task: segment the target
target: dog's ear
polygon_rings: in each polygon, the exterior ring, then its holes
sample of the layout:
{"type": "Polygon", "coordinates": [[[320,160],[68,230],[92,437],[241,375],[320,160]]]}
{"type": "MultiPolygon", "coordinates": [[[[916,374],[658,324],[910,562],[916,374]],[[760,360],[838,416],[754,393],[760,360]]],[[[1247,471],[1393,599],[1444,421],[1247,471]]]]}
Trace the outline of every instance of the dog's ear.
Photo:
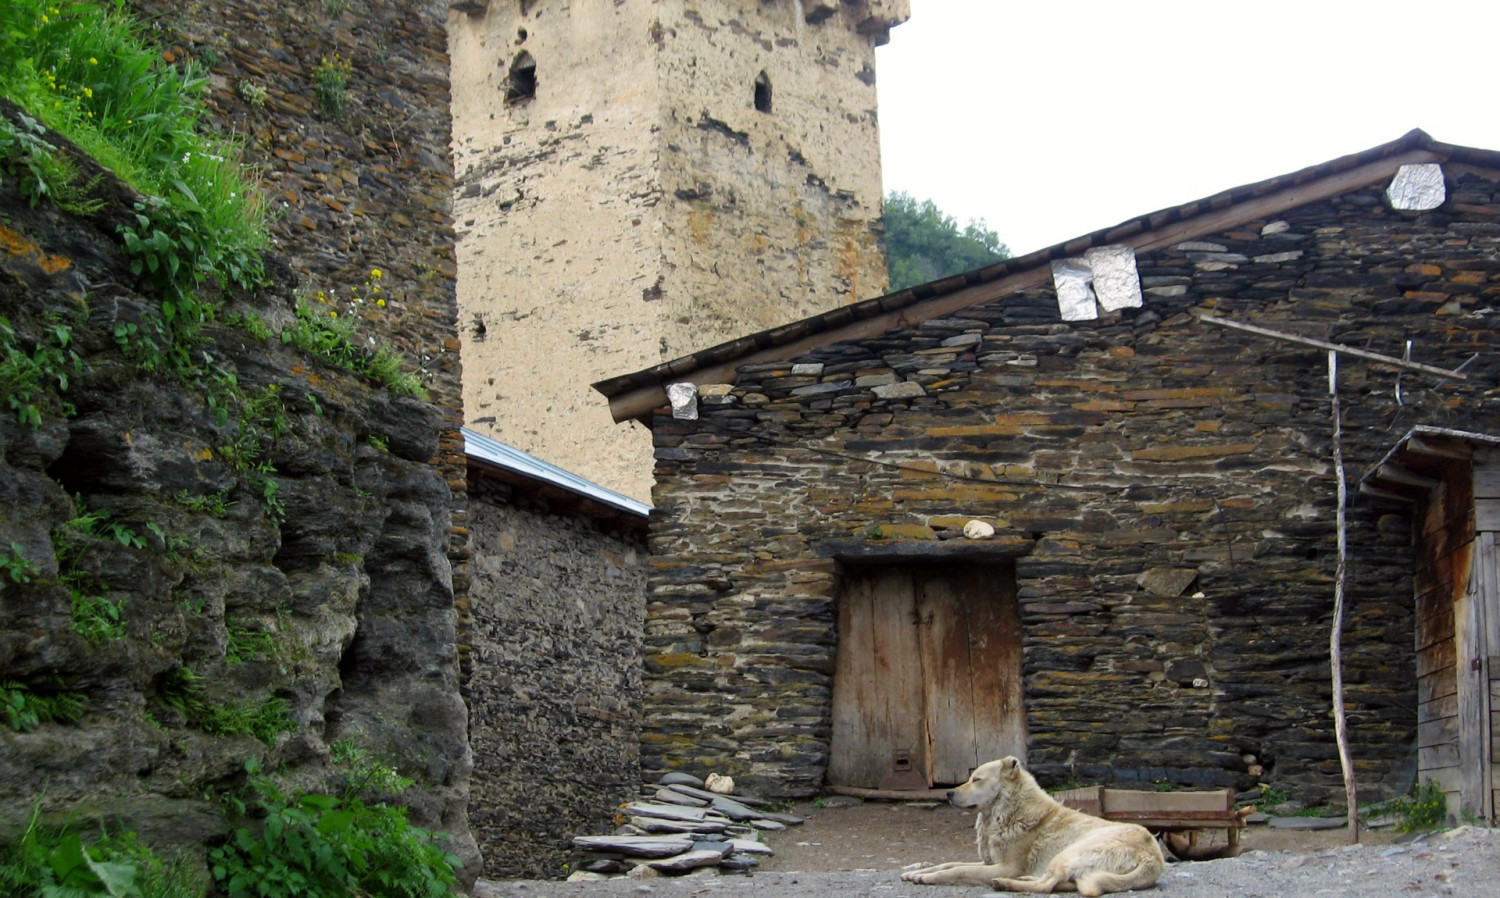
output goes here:
{"type": "Polygon", "coordinates": [[[1013,756],[1008,756],[1000,760],[1000,769],[1002,773],[1008,775],[1012,774],[1019,768],[1020,764],[1019,760],[1013,756]]]}

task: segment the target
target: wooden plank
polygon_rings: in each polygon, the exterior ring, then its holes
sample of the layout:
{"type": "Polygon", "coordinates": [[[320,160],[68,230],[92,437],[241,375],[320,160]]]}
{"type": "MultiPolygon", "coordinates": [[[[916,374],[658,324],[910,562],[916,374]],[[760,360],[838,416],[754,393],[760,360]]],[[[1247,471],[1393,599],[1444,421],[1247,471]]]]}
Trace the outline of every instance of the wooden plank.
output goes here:
{"type": "Polygon", "coordinates": [[[918,641],[922,665],[926,715],[930,742],[931,782],[935,784],[956,784],[964,782],[979,763],[975,726],[975,710],[969,641],[968,598],[961,586],[967,579],[948,571],[923,571],[916,578],[916,607],[919,622],[918,641]]]}
{"type": "Polygon", "coordinates": [[[1457,649],[1454,638],[1440,641],[1417,652],[1417,673],[1419,677],[1428,676],[1438,671],[1454,668],[1457,649]]]}
{"type": "Polygon", "coordinates": [[[1430,721],[1418,725],[1418,748],[1432,747],[1443,744],[1459,744],[1461,753],[1459,717],[1448,717],[1430,721]]]}
{"type": "Polygon", "coordinates": [[[906,801],[919,800],[929,800],[946,801],[948,789],[904,790],[886,790],[830,784],[825,787],[826,792],[865,799],[906,801]]]}
{"type": "Polygon", "coordinates": [[[1418,684],[1418,703],[1422,703],[1436,700],[1445,696],[1456,694],[1456,683],[1453,669],[1449,668],[1419,679],[1418,684]]]}
{"type": "Polygon", "coordinates": [[[1019,606],[1013,569],[1008,566],[972,566],[953,573],[960,578],[961,590],[967,597],[967,606],[977,763],[981,763],[1012,755],[1026,762],[1026,731],[1021,673],[1022,669],[1022,638],[1019,606]]]}
{"type": "MultiPolygon", "coordinates": [[[[1473,567],[1475,646],[1468,673],[1473,679],[1473,708],[1477,770],[1473,776],[1475,806],[1471,808],[1481,820],[1494,820],[1498,809],[1493,802],[1493,792],[1497,783],[1494,767],[1497,757],[1493,747],[1495,737],[1494,712],[1498,710],[1492,701],[1494,678],[1500,674],[1492,665],[1494,653],[1500,652],[1500,556],[1495,532],[1482,530],[1475,534],[1473,567]]],[[[1476,500],[1476,508],[1487,506],[1500,513],[1500,499],[1476,500]]],[[[1460,654],[1458,675],[1463,677],[1463,658],[1460,654]]]]}
{"type": "Polygon", "coordinates": [[[1418,753],[1419,761],[1419,781],[1424,781],[1428,779],[1436,779],[1442,771],[1450,769],[1456,771],[1459,765],[1458,746],[1453,743],[1448,743],[1419,749],[1418,753]]]}
{"type": "Polygon", "coordinates": [[[1135,790],[1105,789],[1103,793],[1103,809],[1105,814],[1110,817],[1118,813],[1153,814],[1158,816],[1191,813],[1232,814],[1234,793],[1230,790],[1191,792],[1164,792],[1160,793],[1135,790]]]}
{"type": "MultiPolygon", "coordinates": [[[[1488,745],[1488,682],[1481,680],[1481,670],[1472,668],[1470,662],[1482,657],[1483,624],[1479,616],[1484,602],[1477,593],[1481,587],[1480,564],[1471,567],[1471,575],[1466,594],[1455,603],[1455,640],[1457,695],[1456,737],[1459,748],[1460,769],[1457,785],[1461,804],[1456,806],[1479,814],[1488,794],[1486,752],[1488,745]]],[[[1422,729],[1419,724],[1419,747],[1422,729]]]]}
{"type": "Polygon", "coordinates": [[[1480,464],[1477,459],[1472,472],[1473,480],[1473,492],[1475,500],[1486,499],[1500,499],[1500,466],[1488,463],[1480,464]]]}
{"type": "Polygon", "coordinates": [[[1485,499],[1475,501],[1475,530],[1482,533],[1493,533],[1500,530],[1500,499],[1485,499]]]}
{"type": "Polygon", "coordinates": [[[828,780],[831,784],[876,789],[891,770],[897,750],[910,751],[914,770],[925,773],[928,767],[922,706],[921,665],[916,649],[910,577],[895,569],[873,568],[850,570],[843,578],[839,600],[839,641],[836,663],[828,780]]]}
{"type": "Polygon", "coordinates": [[[1452,604],[1449,590],[1436,587],[1426,591],[1418,598],[1416,622],[1416,649],[1423,649],[1445,639],[1450,639],[1453,634],[1452,604]]]}
{"type": "MultiPolygon", "coordinates": [[[[1206,313],[1199,313],[1198,319],[1206,323],[1268,337],[1277,340],[1345,354],[1391,366],[1415,371],[1445,379],[1466,380],[1466,376],[1459,372],[1418,363],[1358,348],[1262,327],[1231,319],[1222,318],[1206,313]]],[[[1436,485],[1436,481],[1427,481],[1432,485],[1436,485]]]]}
{"type": "Polygon", "coordinates": [[[1429,702],[1419,703],[1418,708],[1418,720],[1419,724],[1437,720],[1457,717],[1457,698],[1456,694],[1444,696],[1429,702]]]}

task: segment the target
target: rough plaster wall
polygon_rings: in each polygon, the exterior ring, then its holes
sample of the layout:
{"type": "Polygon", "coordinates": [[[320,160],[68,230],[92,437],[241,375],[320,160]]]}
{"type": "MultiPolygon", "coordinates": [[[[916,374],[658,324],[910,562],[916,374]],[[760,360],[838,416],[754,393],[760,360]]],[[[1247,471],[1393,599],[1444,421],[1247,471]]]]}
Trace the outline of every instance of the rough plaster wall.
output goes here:
{"type": "Polygon", "coordinates": [[[817,25],[792,1],[537,0],[527,3],[493,0],[486,10],[456,11],[450,19],[456,156],[460,320],[466,339],[465,407],[469,425],[631,496],[650,497],[650,437],[638,424],[616,425],[589,383],[885,290],[884,265],[877,231],[881,194],[873,80],[874,46],[881,28],[856,30],[879,11],[848,3],[817,25]],[[506,72],[522,49],[536,59],[537,95],[526,103],[505,103],[506,72]],[[773,113],[754,110],[754,79],[764,69],[773,82],[773,113]]]}
{"type": "Polygon", "coordinates": [[[478,18],[456,13],[451,21],[460,273],[458,286],[461,328],[477,359],[464,384],[468,425],[607,485],[644,498],[649,488],[649,435],[638,425],[616,426],[590,383],[612,373],[645,366],[657,360],[652,305],[660,262],[659,180],[654,120],[659,103],[651,29],[653,6],[647,0],[539,2],[523,17],[516,2],[495,2],[478,18]],[[505,104],[506,70],[522,48],[537,60],[537,97],[521,104],[505,104]]]}
{"type": "Polygon", "coordinates": [[[634,796],[640,781],[638,734],[641,702],[641,629],[644,616],[645,551],[638,541],[604,533],[585,518],[514,506],[504,492],[488,486],[476,491],[474,539],[475,650],[479,661],[469,684],[475,761],[471,824],[482,846],[488,876],[559,876],[569,858],[571,837],[608,826],[619,803],[634,796]]]}
{"type": "Polygon", "coordinates": [[[665,301],[662,337],[667,358],[886,292],[886,277],[879,228],[882,203],[874,69],[874,38],[854,31],[853,23],[840,16],[809,25],[800,4],[780,2],[706,4],[676,0],[662,4],[664,109],[663,189],[672,199],[664,214],[665,301]],[[754,83],[762,71],[772,84],[770,113],[754,108],[754,83]]]}

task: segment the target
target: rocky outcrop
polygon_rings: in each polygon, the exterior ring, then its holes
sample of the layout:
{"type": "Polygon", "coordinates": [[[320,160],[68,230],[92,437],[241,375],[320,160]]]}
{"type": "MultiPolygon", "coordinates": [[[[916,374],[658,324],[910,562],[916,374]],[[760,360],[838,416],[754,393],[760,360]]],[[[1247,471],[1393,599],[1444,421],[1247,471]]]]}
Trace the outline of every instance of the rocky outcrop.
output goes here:
{"type": "Polygon", "coordinates": [[[77,712],[0,727],[0,821],[24,822],[35,805],[47,815],[97,814],[166,842],[202,843],[226,832],[219,805],[204,798],[235,785],[252,757],[304,788],[335,786],[347,775],[331,748],[356,749],[417,782],[400,796],[417,824],[447,831],[474,876],[478,859],[465,818],[471,760],[458,681],[452,572],[448,556],[453,496],[435,458],[442,413],[427,401],[393,396],[375,383],[323,364],[245,324],[286,320],[292,303],[291,275],[271,258],[272,283],[256,294],[208,296],[221,310],[190,347],[194,369],[164,365],[134,329],[156,315],[157,301],[136,293],[111,225],[122,209],[114,203],[85,220],[44,204],[30,209],[9,180],[0,187],[0,306],[8,376],[28,362],[47,373],[33,397],[38,421],[0,408],[0,591],[0,678],[23,705],[71,700],[77,712]]]}

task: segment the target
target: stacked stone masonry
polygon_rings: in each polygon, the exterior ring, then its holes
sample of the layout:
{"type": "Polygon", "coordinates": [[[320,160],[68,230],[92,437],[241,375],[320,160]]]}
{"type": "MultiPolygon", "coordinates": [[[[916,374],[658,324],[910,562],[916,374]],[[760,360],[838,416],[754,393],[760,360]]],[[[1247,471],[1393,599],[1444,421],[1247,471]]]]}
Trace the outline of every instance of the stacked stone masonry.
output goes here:
{"type": "MultiPolygon", "coordinates": [[[[769,795],[809,795],[821,788],[828,762],[841,557],[922,554],[941,559],[973,518],[997,528],[986,549],[1014,564],[1022,618],[1024,702],[1029,761],[1044,781],[1166,782],[1190,786],[1282,785],[1315,800],[1341,783],[1330,713],[1329,637],[1336,555],[1335,496],[1325,352],[1205,325],[1191,313],[1204,312],[1398,356],[1409,339],[1414,360],[1467,373],[1467,382],[1444,382],[1345,357],[1339,374],[1344,456],[1352,479],[1375,462],[1414,423],[1493,432],[1500,421],[1494,388],[1500,364],[1491,316],[1500,302],[1500,187],[1471,173],[1450,174],[1448,205],[1423,214],[1392,212],[1372,187],[1138,257],[1145,306],[1065,325],[1051,289],[1036,289],[867,340],[831,345],[790,361],[745,365],[728,394],[702,398],[700,421],[654,418],[656,473],[645,645],[644,771],[718,769],[769,795]]],[[[1344,672],[1355,772],[1363,787],[1381,794],[1410,787],[1416,765],[1411,522],[1406,511],[1355,500],[1349,508],[1348,611],[1344,626],[1344,672]]]]}
{"type": "Polygon", "coordinates": [[[640,535],[614,534],[587,517],[517,500],[510,489],[480,482],[474,487],[473,516],[474,673],[467,685],[475,763],[470,821],[485,857],[487,877],[558,877],[566,874],[572,836],[605,831],[620,804],[636,796],[640,783],[641,628],[644,617],[645,548],[640,535]]]}
{"type": "Polygon", "coordinates": [[[465,403],[470,426],[639,500],[649,493],[649,436],[639,424],[618,427],[596,400],[589,383],[709,344],[885,292],[873,48],[906,16],[905,1],[803,4],[782,0],[540,0],[463,5],[451,18],[461,325],[466,341],[465,403]],[[508,88],[517,62],[533,64],[534,94],[517,99],[508,88]],[[759,82],[767,85],[766,109],[757,108],[759,82]]]}

